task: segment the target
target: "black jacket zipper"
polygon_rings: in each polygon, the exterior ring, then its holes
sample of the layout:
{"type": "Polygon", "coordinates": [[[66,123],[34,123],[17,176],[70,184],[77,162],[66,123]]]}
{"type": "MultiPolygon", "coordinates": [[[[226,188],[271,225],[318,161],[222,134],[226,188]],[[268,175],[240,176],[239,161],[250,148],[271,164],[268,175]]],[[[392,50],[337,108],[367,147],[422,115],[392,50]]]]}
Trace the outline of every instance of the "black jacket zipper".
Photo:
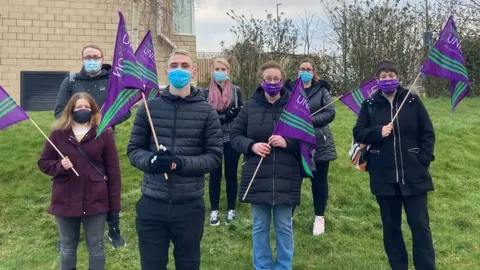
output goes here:
{"type": "MultiPolygon", "coordinates": [[[[171,149],[171,153],[174,154],[176,135],[177,116],[177,114],[179,106],[179,100],[177,100],[174,107],[174,120],[172,132],[172,138],[171,149]]],[[[168,181],[169,187],[169,211],[171,206],[172,200],[172,188],[171,181],[168,181]]]]}
{"type": "MultiPolygon", "coordinates": [[[[272,184],[273,189],[272,192],[273,205],[275,205],[275,176],[276,158],[276,152],[275,147],[272,147],[273,155],[273,162],[272,167],[273,174],[272,172],[273,177],[272,184]]],[[[276,114],[276,106],[274,103],[273,108],[273,130],[275,130],[277,117],[276,114]]]]}
{"type": "MultiPolygon", "coordinates": [[[[396,142],[395,127],[392,122],[392,129],[394,142],[393,143],[394,153],[394,157],[396,173],[396,181],[398,184],[399,180],[399,174],[397,158],[397,153],[396,148],[397,150],[396,142]]],[[[390,101],[391,109],[391,120],[392,120],[394,116],[395,106],[393,100],[391,103],[390,101]]]]}
{"type": "MultiPolygon", "coordinates": [[[[398,132],[399,142],[399,151],[400,157],[401,175],[402,183],[404,186],[404,170],[403,159],[401,139],[401,134],[399,122],[399,116],[401,115],[398,115],[396,119],[396,123],[398,132]]],[[[396,108],[398,111],[398,98],[396,101],[396,108]]]]}

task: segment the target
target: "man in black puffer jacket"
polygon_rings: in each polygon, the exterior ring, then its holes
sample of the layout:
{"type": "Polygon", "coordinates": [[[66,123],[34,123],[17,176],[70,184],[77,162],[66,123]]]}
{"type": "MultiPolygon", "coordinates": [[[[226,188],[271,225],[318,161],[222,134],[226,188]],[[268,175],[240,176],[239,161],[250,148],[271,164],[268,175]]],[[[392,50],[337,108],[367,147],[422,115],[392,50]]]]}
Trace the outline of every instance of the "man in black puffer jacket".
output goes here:
{"type": "Polygon", "coordinates": [[[136,228],[138,235],[142,269],[167,269],[168,251],[171,240],[175,247],[175,268],[192,270],[200,268],[200,244],[203,234],[205,214],[204,196],[204,174],[214,171],[220,164],[223,149],[222,132],[217,112],[206,102],[202,91],[190,86],[190,81],[195,72],[191,55],[187,51],[179,50],[173,53],[167,62],[169,84],[161,97],[148,102],[150,112],[158,143],[166,147],[165,151],[157,150],[144,104],[139,109],[135,119],[127,152],[131,164],[144,172],[143,182],[141,190],[143,194],[137,204],[136,228]],[[168,179],[164,178],[167,173],[168,179]]]}

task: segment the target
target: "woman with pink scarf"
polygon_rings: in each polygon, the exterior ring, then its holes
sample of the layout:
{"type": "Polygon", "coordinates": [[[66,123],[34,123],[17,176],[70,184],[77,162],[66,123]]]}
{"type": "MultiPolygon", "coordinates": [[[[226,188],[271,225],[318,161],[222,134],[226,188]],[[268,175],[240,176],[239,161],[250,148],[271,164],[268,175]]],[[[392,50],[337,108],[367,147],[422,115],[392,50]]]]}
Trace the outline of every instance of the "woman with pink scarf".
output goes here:
{"type": "Polygon", "coordinates": [[[240,111],[243,105],[241,97],[240,88],[231,83],[229,77],[230,66],[227,60],[223,58],[218,58],[213,60],[213,77],[209,88],[205,90],[208,102],[218,113],[222,125],[224,148],[224,161],[218,169],[210,174],[209,189],[209,194],[211,207],[210,222],[211,227],[220,225],[219,208],[220,193],[221,189],[222,167],[225,171],[226,187],[228,210],[226,217],[226,225],[235,219],[236,215],[235,210],[237,191],[238,187],[237,178],[237,171],[240,154],[231,147],[230,140],[230,132],[232,128],[234,119],[240,111]]]}

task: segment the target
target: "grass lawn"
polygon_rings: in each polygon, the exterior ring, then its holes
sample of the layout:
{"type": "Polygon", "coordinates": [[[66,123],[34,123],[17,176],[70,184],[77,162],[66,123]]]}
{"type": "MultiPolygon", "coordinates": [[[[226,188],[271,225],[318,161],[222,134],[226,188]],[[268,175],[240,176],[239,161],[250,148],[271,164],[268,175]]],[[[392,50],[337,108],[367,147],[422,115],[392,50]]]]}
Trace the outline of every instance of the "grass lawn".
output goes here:
{"type": "MultiPolygon", "coordinates": [[[[435,127],[437,138],[435,147],[436,161],[432,163],[431,170],[436,190],[429,196],[429,207],[438,269],[480,269],[480,98],[462,101],[454,117],[449,114],[449,99],[425,100],[435,127]]],[[[302,205],[297,209],[294,219],[295,243],[295,255],[293,269],[389,269],[383,249],[381,223],[377,204],[369,190],[368,174],[359,172],[351,166],[347,153],[352,137],[352,129],[356,116],[344,106],[337,102],[337,116],[332,126],[339,157],[330,167],[330,196],[326,216],[327,234],[316,238],[312,236],[313,211],[310,180],[303,182],[302,205]]],[[[53,218],[46,212],[50,198],[51,179],[40,172],[36,164],[45,140],[28,120],[0,132],[0,269],[58,269],[57,230],[53,218]]],[[[202,246],[202,269],[252,269],[251,256],[251,216],[249,204],[240,204],[238,208],[238,219],[235,225],[214,227],[206,226],[202,246]]],[[[121,228],[128,245],[124,249],[112,250],[107,242],[107,269],[140,269],[140,265],[135,228],[135,204],[140,196],[141,173],[128,163],[125,153],[132,122],[131,120],[119,127],[118,147],[120,155],[123,180],[121,228]]],[[[53,121],[53,112],[29,114],[46,132],[53,121]]],[[[88,259],[83,236],[79,248],[78,269],[87,269],[88,259]]],[[[404,217],[404,232],[411,259],[411,240],[410,233],[404,217]]],[[[223,192],[221,202],[222,217],[224,222],[226,202],[223,192]]],[[[168,269],[174,269],[172,256],[168,269]]],[[[207,215],[209,211],[208,195],[206,195],[207,215]]]]}

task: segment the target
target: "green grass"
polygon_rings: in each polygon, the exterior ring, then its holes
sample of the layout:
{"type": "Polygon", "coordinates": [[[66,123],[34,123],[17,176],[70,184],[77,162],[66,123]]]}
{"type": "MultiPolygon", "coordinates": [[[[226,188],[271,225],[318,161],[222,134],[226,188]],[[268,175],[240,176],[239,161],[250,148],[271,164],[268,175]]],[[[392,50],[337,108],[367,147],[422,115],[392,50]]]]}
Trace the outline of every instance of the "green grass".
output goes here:
{"type": "MultiPolygon", "coordinates": [[[[436,251],[438,269],[480,269],[480,191],[480,98],[462,101],[453,119],[449,112],[449,99],[425,100],[436,130],[437,140],[435,149],[436,159],[431,168],[436,190],[429,196],[429,205],[434,244],[436,251]]],[[[294,269],[388,269],[387,260],[383,250],[381,224],[377,205],[369,190],[368,175],[355,170],[350,164],[347,154],[350,145],[355,115],[342,105],[337,103],[337,116],[332,126],[339,157],[330,167],[330,195],[326,218],[327,234],[316,239],[311,235],[313,216],[310,180],[304,182],[301,205],[297,210],[294,218],[295,246],[294,269]]],[[[58,269],[58,253],[55,247],[59,236],[53,218],[46,211],[49,204],[51,183],[49,178],[39,171],[36,164],[45,140],[31,124],[27,121],[0,132],[0,269],[58,269]]],[[[202,244],[202,269],[253,269],[251,261],[251,215],[249,205],[240,204],[238,210],[238,221],[232,226],[206,227],[202,244]]],[[[119,250],[112,250],[107,243],[107,269],[140,269],[140,265],[135,228],[135,204],[140,196],[141,173],[128,164],[125,154],[132,120],[119,127],[118,147],[120,154],[123,180],[121,228],[129,246],[119,250]]],[[[46,131],[51,126],[53,113],[30,113],[30,115],[46,131]]],[[[79,269],[87,269],[87,254],[83,238],[79,250],[79,269]]],[[[411,259],[411,240],[409,228],[404,220],[404,231],[411,259]]],[[[224,217],[225,196],[222,192],[221,205],[224,217]]],[[[172,256],[168,269],[174,269],[172,256]]],[[[205,196],[208,211],[208,196],[205,196]]]]}

